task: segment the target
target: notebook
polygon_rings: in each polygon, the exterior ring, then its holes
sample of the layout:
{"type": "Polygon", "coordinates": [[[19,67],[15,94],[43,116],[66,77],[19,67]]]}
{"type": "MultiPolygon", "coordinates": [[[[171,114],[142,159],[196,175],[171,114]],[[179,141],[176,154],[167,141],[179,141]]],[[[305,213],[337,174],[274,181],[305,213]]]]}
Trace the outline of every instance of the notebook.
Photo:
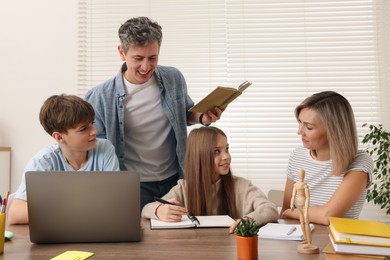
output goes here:
{"type": "MultiPolygon", "coordinates": [[[[284,240],[293,240],[302,241],[304,238],[303,232],[300,224],[293,224],[273,223],[267,223],[266,225],[262,226],[259,230],[258,236],[261,238],[273,239],[284,240]]],[[[315,227],[314,224],[310,224],[310,230],[313,231],[315,227]]]]}
{"type": "Polygon", "coordinates": [[[167,222],[159,220],[154,219],[150,219],[151,229],[167,229],[182,228],[205,227],[229,227],[236,221],[227,215],[220,215],[200,216],[196,216],[199,222],[199,224],[195,221],[190,220],[187,215],[183,215],[181,222],[167,222]]]}
{"type": "Polygon", "coordinates": [[[140,181],[139,174],[127,172],[49,172],[26,172],[26,185],[29,220],[30,240],[34,243],[62,243],[107,242],[120,242],[141,241],[140,194],[140,181]]]}

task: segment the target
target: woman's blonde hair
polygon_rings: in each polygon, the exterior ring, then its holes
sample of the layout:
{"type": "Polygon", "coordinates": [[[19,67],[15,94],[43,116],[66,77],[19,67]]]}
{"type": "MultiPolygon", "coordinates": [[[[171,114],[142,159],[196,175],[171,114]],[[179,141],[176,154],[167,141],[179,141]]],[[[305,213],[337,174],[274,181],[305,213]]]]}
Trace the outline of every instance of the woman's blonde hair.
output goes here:
{"type": "Polygon", "coordinates": [[[322,127],[326,129],[330,152],[330,157],[333,163],[332,175],[339,175],[347,171],[357,153],[358,147],[358,140],[355,120],[353,110],[347,99],[338,93],[331,91],[325,91],[314,94],[303,101],[295,110],[295,115],[297,120],[302,109],[307,108],[316,111],[318,118],[322,127]]]}
{"type": "Polygon", "coordinates": [[[238,219],[235,199],[234,184],[231,171],[226,175],[221,176],[221,189],[217,195],[218,201],[218,205],[213,204],[211,198],[215,191],[215,185],[213,185],[214,165],[214,149],[217,137],[219,135],[226,137],[225,133],[221,130],[215,127],[201,127],[191,131],[188,137],[184,166],[184,170],[187,190],[188,208],[194,215],[212,215],[216,208],[218,214],[226,214],[238,219]]]}

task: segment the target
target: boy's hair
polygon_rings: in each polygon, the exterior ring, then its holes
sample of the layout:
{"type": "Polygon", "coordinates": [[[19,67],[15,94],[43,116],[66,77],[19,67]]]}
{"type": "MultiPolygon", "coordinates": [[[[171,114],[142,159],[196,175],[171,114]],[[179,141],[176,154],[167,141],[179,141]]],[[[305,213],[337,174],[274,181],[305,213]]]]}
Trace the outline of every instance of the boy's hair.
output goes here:
{"type": "Polygon", "coordinates": [[[123,49],[126,53],[130,46],[144,46],[152,42],[157,41],[160,47],[162,40],[162,28],[158,23],[151,20],[147,17],[136,17],[128,20],[123,24],[120,27],[118,31],[118,35],[123,49]]]}
{"type": "Polygon", "coordinates": [[[68,95],[63,94],[59,95],[54,95],[48,98],[44,103],[41,108],[39,116],[40,122],[43,127],[48,134],[51,135],[55,132],[63,133],[67,133],[68,130],[74,128],[81,123],[89,123],[94,121],[95,113],[93,108],[91,104],[79,97],[74,95],[68,95]]]}
{"type": "Polygon", "coordinates": [[[189,210],[196,215],[212,215],[217,207],[217,212],[222,215],[227,214],[234,218],[238,218],[236,206],[235,194],[233,177],[231,171],[226,175],[221,176],[221,189],[217,195],[219,205],[216,205],[214,200],[210,200],[214,192],[213,177],[214,173],[214,152],[216,140],[218,135],[226,136],[224,132],[218,128],[214,127],[203,127],[195,129],[190,132],[188,137],[184,168],[187,189],[188,207],[189,210]]]}
{"type": "Polygon", "coordinates": [[[347,171],[354,159],[358,150],[358,139],[356,125],[353,110],[347,99],[338,93],[333,91],[324,91],[322,92],[316,93],[304,100],[295,110],[295,115],[298,120],[301,111],[305,108],[311,109],[315,111],[322,127],[326,128],[328,142],[329,142],[330,157],[333,162],[333,168],[332,170],[334,175],[339,175],[347,171]]]}

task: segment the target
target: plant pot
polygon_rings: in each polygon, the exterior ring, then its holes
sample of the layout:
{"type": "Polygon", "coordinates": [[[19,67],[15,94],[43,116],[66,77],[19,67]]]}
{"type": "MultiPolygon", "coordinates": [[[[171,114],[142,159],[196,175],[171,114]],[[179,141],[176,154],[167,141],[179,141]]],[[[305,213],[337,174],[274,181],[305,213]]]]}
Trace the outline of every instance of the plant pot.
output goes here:
{"type": "Polygon", "coordinates": [[[254,260],[258,259],[258,236],[252,237],[246,237],[236,236],[237,257],[238,260],[254,260]]]}

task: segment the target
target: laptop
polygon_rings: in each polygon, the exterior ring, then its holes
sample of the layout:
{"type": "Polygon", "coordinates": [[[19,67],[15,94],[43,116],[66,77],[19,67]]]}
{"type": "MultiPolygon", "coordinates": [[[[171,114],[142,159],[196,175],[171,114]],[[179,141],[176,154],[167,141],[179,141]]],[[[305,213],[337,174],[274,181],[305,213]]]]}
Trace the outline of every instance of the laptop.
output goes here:
{"type": "Polygon", "coordinates": [[[26,172],[26,186],[29,220],[30,240],[34,243],[84,243],[103,242],[129,242],[141,240],[140,193],[140,174],[128,172],[58,172],[40,171],[42,172],[26,172]]]}

